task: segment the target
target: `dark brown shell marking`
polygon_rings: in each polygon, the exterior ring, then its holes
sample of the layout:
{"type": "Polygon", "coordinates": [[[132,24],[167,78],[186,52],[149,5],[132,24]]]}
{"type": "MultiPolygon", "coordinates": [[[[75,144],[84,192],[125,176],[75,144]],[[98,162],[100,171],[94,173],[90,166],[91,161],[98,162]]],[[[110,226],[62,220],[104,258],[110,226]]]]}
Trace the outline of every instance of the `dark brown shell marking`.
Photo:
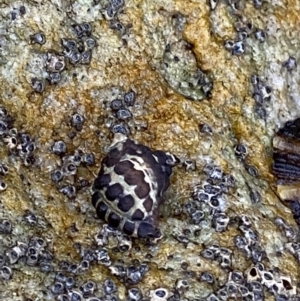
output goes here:
{"type": "Polygon", "coordinates": [[[111,146],[107,155],[102,161],[101,168],[93,186],[94,193],[92,197],[92,202],[96,210],[98,217],[104,220],[111,226],[121,230],[125,233],[134,237],[147,238],[157,238],[161,236],[160,230],[158,228],[158,208],[162,201],[164,191],[169,187],[169,179],[172,173],[172,167],[180,161],[173,155],[160,151],[153,151],[148,147],[134,142],[123,135],[117,133],[115,140],[111,146]]]}

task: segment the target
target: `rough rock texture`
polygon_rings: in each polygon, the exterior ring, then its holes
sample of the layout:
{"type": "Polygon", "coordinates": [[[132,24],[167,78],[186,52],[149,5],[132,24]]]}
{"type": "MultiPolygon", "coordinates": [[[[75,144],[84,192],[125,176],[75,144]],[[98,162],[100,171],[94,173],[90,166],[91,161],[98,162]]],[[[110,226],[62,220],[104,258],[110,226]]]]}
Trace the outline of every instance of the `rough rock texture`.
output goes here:
{"type": "Polygon", "coordinates": [[[290,209],[277,197],[275,177],[271,173],[273,134],[287,121],[299,117],[300,97],[298,65],[299,56],[299,26],[300,6],[297,0],[258,1],[221,1],[212,11],[208,0],[185,1],[181,0],[111,1],[102,0],[62,1],[0,1],[0,4],[0,214],[0,300],[79,300],[79,293],[86,299],[94,295],[105,300],[140,300],[144,298],[151,300],[213,300],[218,295],[220,299],[258,300],[298,300],[300,247],[298,229],[290,209]],[[164,237],[157,245],[129,238],[104,226],[102,221],[96,219],[91,200],[91,187],[115,132],[122,132],[142,144],[174,154],[182,160],[182,167],[176,167],[160,211],[160,227],[164,237]],[[96,284],[85,284],[89,279],[96,284]]]}

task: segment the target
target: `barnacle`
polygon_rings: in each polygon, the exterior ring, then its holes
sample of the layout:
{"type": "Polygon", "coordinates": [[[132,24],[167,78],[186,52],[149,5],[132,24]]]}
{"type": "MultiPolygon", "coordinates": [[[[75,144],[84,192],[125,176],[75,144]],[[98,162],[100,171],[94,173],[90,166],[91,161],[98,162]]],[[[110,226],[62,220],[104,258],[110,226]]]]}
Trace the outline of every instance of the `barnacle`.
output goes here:
{"type": "Polygon", "coordinates": [[[111,20],[110,23],[110,28],[113,29],[118,30],[121,36],[122,36],[126,33],[126,29],[124,25],[120,22],[113,20],[111,20]]]}
{"type": "Polygon", "coordinates": [[[64,287],[63,283],[59,282],[55,282],[50,288],[51,292],[55,295],[56,295],[60,294],[64,292],[64,287]]]}
{"type": "Polygon", "coordinates": [[[51,178],[53,182],[57,183],[63,180],[63,174],[64,176],[63,172],[62,172],[59,170],[54,170],[51,174],[51,178]]]}
{"type": "Polygon", "coordinates": [[[260,42],[261,42],[261,43],[265,41],[266,37],[266,35],[264,31],[260,29],[258,29],[254,34],[256,39],[260,42]]]}
{"type": "Polygon", "coordinates": [[[231,50],[232,55],[240,56],[241,55],[245,52],[245,42],[243,41],[237,41],[236,43],[235,41],[231,50]]]}
{"type": "Polygon", "coordinates": [[[220,214],[216,214],[213,218],[213,227],[215,228],[216,232],[222,232],[226,231],[227,226],[229,222],[229,217],[228,217],[223,213],[218,213],[220,214]]]}
{"type": "Polygon", "coordinates": [[[88,269],[89,271],[90,265],[89,261],[85,260],[84,260],[80,262],[78,269],[78,274],[85,273],[88,269]]]}
{"type": "Polygon", "coordinates": [[[212,274],[210,272],[206,271],[202,272],[199,278],[201,282],[202,281],[212,284],[214,282],[214,278],[212,274]]]}
{"type": "Polygon", "coordinates": [[[235,146],[235,153],[236,157],[240,159],[240,160],[244,160],[246,158],[247,154],[247,150],[246,146],[243,145],[243,144],[239,144],[235,146]]]}
{"type": "Polygon", "coordinates": [[[0,279],[3,280],[7,280],[11,279],[11,278],[13,274],[12,270],[8,266],[4,266],[0,268],[0,279]]]}
{"type": "Polygon", "coordinates": [[[34,44],[36,43],[41,45],[45,44],[46,40],[45,36],[43,32],[38,32],[36,33],[35,33],[31,35],[30,36],[30,41],[33,45],[34,44]]]}
{"type": "Polygon", "coordinates": [[[46,71],[52,73],[58,73],[62,72],[65,68],[65,58],[62,56],[54,52],[48,52],[46,55],[46,71]]]}
{"type": "Polygon", "coordinates": [[[110,295],[116,292],[117,290],[117,289],[116,285],[114,281],[110,279],[106,279],[103,286],[105,294],[110,295]]]}
{"type": "Polygon", "coordinates": [[[112,99],[110,106],[113,111],[117,111],[122,108],[122,100],[120,99],[114,99],[113,101],[112,99]]]}
{"type": "Polygon", "coordinates": [[[204,123],[205,124],[200,124],[199,127],[199,129],[201,133],[212,134],[213,130],[212,129],[209,125],[204,123]]]}
{"type": "Polygon", "coordinates": [[[2,180],[0,180],[0,191],[3,191],[7,189],[7,184],[2,180]]]}
{"type": "Polygon", "coordinates": [[[25,210],[25,212],[23,216],[23,220],[28,224],[32,226],[33,226],[37,225],[38,219],[34,213],[29,210],[25,210]]]}
{"type": "Polygon", "coordinates": [[[57,155],[62,155],[66,153],[67,149],[65,142],[60,140],[61,141],[57,141],[53,144],[52,148],[52,152],[57,155]]]}
{"type": "Polygon", "coordinates": [[[135,102],[136,94],[133,90],[130,90],[130,91],[124,94],[124,102],[126,106],[133,106],[135,102]]]}
{"type": "Polygon", "coordinates": [[[291,56],[285,61],[284,61],[282,65],[284,66],[282,67],[285,67],[289,72],[296,69],[297,67],[297,63],[295,58],[291,56]]]}
{"type": "Polygon", "coordinates": [[[87,153],[83,154],[83,155],[81,159],[82,164],[85,166],[89,166],[94,165],[95,161],[95,158],[93,154],[91,153],[87,153]]]}
{"type": "Polygon", "coordinates": [[[31,83],[31,85],[34,91],[39,93],[43,93],[45,88],[44,82],[41,80],[35,77],[36,78],[32,78],[31,83]]]}
{"type": "Polygon", "coordinates": [[[48,80],[50,84],[57,84],[61,79],[61,74],[58,72],[49,72],[47,79],[48,80]]]}
{"type": "Polygon", "coordinates": [[[129,289],[128,290],[128,301],[138,301],[142,300],[143,295],[142,295],[141,291],[137,288],[131,288],[129,289]]]}
{"type": "Polygon", "coordinates": [[[167,299],[169,296],[169,291],[167,289],[163,288],[159,288],[150,292],[150,301],[163,301],[167,300],[167,299]]]}
{"type": "Polygon", "coordinates": [[[189,289],[189,284],[187,280],[185,279],[177,279],[175,285],[176,290],[181,293],[182,293],[187,290],[189,289]]]}
{"type": "Polygon", "coordinates": [[[75,187],[71,185],[69,185],[62,187],[60,190],[60,192],[67,196],[67,197],[71,199],[76,197],[76,189],[75,187]]]}
{"type": "Polygon", "coordinates": [[[93,294],[96,288],[96,284],[95,282],[90,280],[91,281],[88,281],[81,285],[80,289],[83,293],[85,295],[89,294],[93,294]]]}
{"type": "Polygon", "coordinates": [[[10,234],[12,231],[12,226],[10,221],[6,219],[0,219],[0,233],[5,234],[10,234]]]}
{"type": "Polygon", "coordinates": [[[122,120],[124,121],[129,119],[133,116],[132,115],[129,110],[125,109],[121,109],[117,111],[116,116],[118,120],[122,120]]]}
{"type": "Polygon", "coordinates": [[[158,238],[161,234],[157,227],[158,221],[158,208],[162,201],[163,194],[169,185],[169,178],[172,172],[172,167],[179,161],[175,156],[159,151],[153,151],[145,145],[137,144],[123,135],[117,134],[107,156],[103,159],[98,177],[96,179],[93,186],[94,192],[92,199],[93,204],[99,217],[108,222],[110,226],[120,229],[130,236],[145,238],[147,237],[158,238]]]}
{"type": "Polygon", "coordinates": [[[210,4],[210,9],[213,10],[215,10],[220,1],[221,0],[208,0],[209,6],[210,4]]]}
{"type": "Polygon", "coordinates": [[[87,50],[83,52],[82,51],[81,58],[81,64],[87,65],[90,64],[92,58],[92,54],[91,50],[87,50]]]}
{"type": "Polygon", "coordinates": [[[92,30],[92,28],[90,24],[86,22],[80,24],[76,24],[72,25],[74,31],[78,38],[81,38],[85,36],[89,36],[91,34],[92,30]]]}
{"type": "Polygon", "coordinates": [[[72,127],[73,127],[77,128],[75,129],[79,131],[82,129],[82,126],[85,120],[84,116],[81,115],[77,113],[72,116],[71,123],[72,127]]]}
{"type": "Polygon", "coordinates": [[[186,171],[192,170],[193,172],[196,168],[196,162],[194,160],[188,159],[183,162],[183,166],[185,167],[186,171]]]}

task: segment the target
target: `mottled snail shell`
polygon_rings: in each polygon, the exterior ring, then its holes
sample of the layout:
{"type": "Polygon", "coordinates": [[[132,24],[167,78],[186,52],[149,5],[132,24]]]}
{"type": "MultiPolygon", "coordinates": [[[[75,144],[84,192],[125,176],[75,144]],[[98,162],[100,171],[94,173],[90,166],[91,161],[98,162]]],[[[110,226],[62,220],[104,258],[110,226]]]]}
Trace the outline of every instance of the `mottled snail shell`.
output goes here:
{"type": "Polygon", "coordinates": [[[300,216],[299,208],[300,200],[300,118],[294,119],[296,120],[286,122],[284,126],[277,132],[273,139],[273,164],[272,169],[277,178],[277,191],[281,199],[289,204],[297,222],[300,216]]]}
{"type": "Polygon", "coordinates": [[[105,221],[112,227],[121,230],[129,236],[143,238],[157,238],[161,237],[161,233],[158,227],[158,209],[163,199],[163,194],[169,185],[169,179],[172,173],[172,167],[179,162],[178,158],[172,155],[159,150],[154,152],[148,147],[142,144],[138,144],[119,133],[117,133],[107,155],[102,161],[99,173],[94,183],[93,188],[94,193],[92,197],[92,203],[96,210],[98,217],[105,221]]]}

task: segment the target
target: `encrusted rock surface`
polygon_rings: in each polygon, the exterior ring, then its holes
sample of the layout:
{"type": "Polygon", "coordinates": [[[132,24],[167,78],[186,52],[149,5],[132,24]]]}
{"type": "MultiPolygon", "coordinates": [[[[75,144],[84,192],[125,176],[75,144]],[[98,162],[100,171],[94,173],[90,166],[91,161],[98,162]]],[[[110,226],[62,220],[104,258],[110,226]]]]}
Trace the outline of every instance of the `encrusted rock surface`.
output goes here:
{"type": "Polygon", "coordinates": [[[0,300],[95,300],[92,296],[106,300],[274,300],[299,300],[299,268],[300,254],[299,231],[290,208],[277,197],[276,178],[271,174],[273,136],[285,122],[300,117],[299,73],[296,66],[299,59],[300,7],[297,0],[258,1],[154,0],[139,1],[135,0],[29,1],[0,1],[0,300]],[[91,186],[116,132],[122,132],[139,143],[174,154],[182,161],[182,166],[174,167],[170,186],[164,196],[165,201],[160,208],[160,228],[164,236],[157,244],[128,237],[105,226],[96,216],[91,200],[91,186]]]}

